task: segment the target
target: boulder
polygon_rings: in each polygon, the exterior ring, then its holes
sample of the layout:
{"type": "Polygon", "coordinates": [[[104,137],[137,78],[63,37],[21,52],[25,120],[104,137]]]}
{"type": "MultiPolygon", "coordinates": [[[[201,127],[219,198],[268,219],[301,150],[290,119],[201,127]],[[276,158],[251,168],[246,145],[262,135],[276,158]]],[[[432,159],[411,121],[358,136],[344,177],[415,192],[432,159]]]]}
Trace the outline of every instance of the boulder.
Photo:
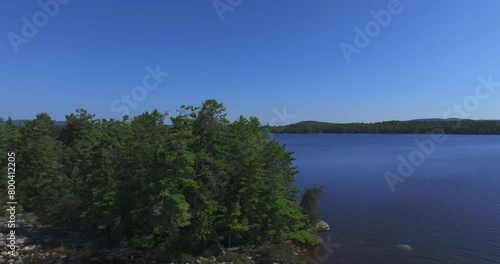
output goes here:
{"type": "Polygon", "coordinates": [[[17,220],[17,226],[20,227],[24,227],[26,225],[26,221],[22,219],[18,219],[20,220],[17,220]]]}
{"type": "Polygon", "coordinates": [[[27,237],[19,236],[21,237],[16,238],[15,241],[17,245],[22,244],[32,243],[31,242],[32,240],[27,237]]]}
{"type": "Polygon", "coordinates": [[[404,244],[400,244],[396,246],[398,247],[397,248],[408,251],[412,251],[413,249],[410,245],[404,244]]]}
{"type": "Polygon", "coordinates": [[[35,245],[30,245],[25,247],[21,250],[26,253],[31,253],[35,251],[37,246],[35,245]]]}
{"type": "Polygon", "coordinates": [[[322,220],[320,220],[316,225],[316,229],[319,231],[326,231],[330,230],[330,228],[328,224],[322,220]]]}

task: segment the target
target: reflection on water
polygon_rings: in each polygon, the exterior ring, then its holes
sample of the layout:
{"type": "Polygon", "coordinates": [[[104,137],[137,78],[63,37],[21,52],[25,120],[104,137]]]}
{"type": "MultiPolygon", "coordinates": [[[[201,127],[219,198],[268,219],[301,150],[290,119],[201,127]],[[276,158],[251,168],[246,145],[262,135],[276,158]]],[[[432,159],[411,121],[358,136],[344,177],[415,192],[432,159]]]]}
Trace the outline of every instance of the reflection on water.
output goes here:
{"type": "Polygon", "coordinates": [[[317,263],[347,263],[351,264],[380,263],[500,263],[500,136],[473,136],[449,135],[446,142],[437,146],[436,151],[403,182],[395,186],[395,193],[391,192],[383,175],[386,170],[395,171],[399,164],[398,155],[406,156],[417,147],[413,141],[424,139],[430,135],[274,135],[277,140],[287,144],[287,150],[295,152],[296,164],[301,172],[296,176],[300,187],[324,186],[325,195],[321,201],[322,217],[330,226],[332,230],[320,233],[323,237],[341,245],[332,252],[325,252],[324,248],[309,248],[305,255],[311,259],[322,259],[317,263]],[[401,244],[410,245],[412,250],[401,248],[401,244]]]}

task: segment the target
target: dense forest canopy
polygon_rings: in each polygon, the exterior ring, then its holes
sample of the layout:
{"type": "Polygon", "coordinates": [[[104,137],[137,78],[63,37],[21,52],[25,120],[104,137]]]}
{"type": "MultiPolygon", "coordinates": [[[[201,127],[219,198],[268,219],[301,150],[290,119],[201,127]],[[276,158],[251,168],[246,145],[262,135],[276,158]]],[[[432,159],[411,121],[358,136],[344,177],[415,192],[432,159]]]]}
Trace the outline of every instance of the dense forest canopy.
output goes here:
{"type": "MultiPolygon", "coordinates": [[[[147,112],[133,118],[126,116],[121,120],[99,119],[82,109],[66,116],[65,125],[57,125],[46,112],[20,126],[9,120],[0,123],[0,148],[2,169],[6,169],[7,153],[16,152],[16,194],[23,211],[33,213],[44,223],[73,230],[81,230],[103,245],[159,249],[166,254],[174,255],[180,252],[198,253],[215,245],[258,245],[265,242],[278,243],[285,241],[304,243],[318,242],[318,237],[313,230],[305,230],[310,218],[299,203],[299,191],[294,184],[297,171],[292,164],[293,156],[278,142],[269,138],[269,133],[256,118],[240,118],[233,122],[227,121],[224,106],[214,100],[206,100],[201,107],[183,106],[174,116],[157,111],[147,112]],[[165,125],[168,117],[172,125],[165,125]]],[[[309,206],[307,210],[318,210],[309,206]]]]}
{"type": "Polygon", "coordinates": [[[347,133],[380,134],[423,134],[434,133],[457,134],[485,134],[487,135],[500,134],[500,121],[492,120],[474,120],[452,119],[422,119],[424,120],[402,121],[391,121],[372,123],[345,123],[345,124],[308,121],[298,123],[285,126],[265,126],[273,133],[347,133]]]}

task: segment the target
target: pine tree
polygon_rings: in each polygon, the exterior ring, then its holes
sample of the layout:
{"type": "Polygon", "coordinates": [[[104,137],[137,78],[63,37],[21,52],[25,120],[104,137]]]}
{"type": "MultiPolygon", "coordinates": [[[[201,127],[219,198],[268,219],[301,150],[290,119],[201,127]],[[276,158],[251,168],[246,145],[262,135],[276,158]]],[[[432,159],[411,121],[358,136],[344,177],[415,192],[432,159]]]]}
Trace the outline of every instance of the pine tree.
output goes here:
{"type": "Polygon", "coordinates": [[[19,155],[18,159],[19,167],[19,190],[22,190],[23,204],[27,210],[33,211],[44,222],[59,225],[65,223],[68,219],[67,211],[74,207],[77,202],[77,198],[72,192],[70,179],[64,175],[62,166],[63,150],[63,146],[62,142],[57,140],[56,128],[54,122],[47,113],[37,114],[36,119],[27,123],[22,136],[22,144],[19,149],[19,155]]]}
{"type": "Polygon", "coordinates": [[[120,166],[119,161],[123,158],[118,148],[123,144],[119,139],[120,131],[124,125],[123,122],[115,120],[99,120],[96,124],[98,128],[96,134],[96,138],[99,143],[95,150],[98,152],[92,155],[90,169],[85,179],[85,187],[88,191],[83,200],[83,211],[80,215],[85,228],[101,242],[105,244],[114,244],[122,238],[122,234],[119,233],[120,230],[121,218],[118,202],[119,180],[118,173],[120,166]]]}
{"type": "Polygon", "coordinates": [[[310,227],[314,225],[320,221],[320,211],[318,201],[323,195],[323,191],[322,187],[315,187],[313,188],[306,188],[303,195],[300,205],[304,213],[308,216],[307,223],[310,227]]]}
{"type": "Polygon", "coordinates": [[[70,226],[75,227],[80,226],[80,216],[83,212],[83,201],[86,197],[89,191],[85,183],[88,177],[92,172],[92,158],[99,154],[98,146],[99,140],[97,122],[94,115],[89,114],[85,109],[77,109],[75,114],[66,115],[66,123],[61,132],[61,140],[64,145],[63,169],[65,174],[69,178],[71,185],[67,186],[76,197],[75,205],[66,212],[70,226]]]}

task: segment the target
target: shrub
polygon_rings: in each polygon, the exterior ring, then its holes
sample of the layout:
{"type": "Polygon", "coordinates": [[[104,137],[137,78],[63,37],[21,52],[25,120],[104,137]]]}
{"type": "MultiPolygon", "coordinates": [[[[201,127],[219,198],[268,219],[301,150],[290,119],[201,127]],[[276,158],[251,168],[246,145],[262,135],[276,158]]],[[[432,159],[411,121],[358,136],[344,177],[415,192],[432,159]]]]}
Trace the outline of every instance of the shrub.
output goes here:
{"type": "Polygon", "coordinates": [[[282,242],[280,243],[271,245],[271,247],[270,247],[267,255],[268,259],[271,263],[288,263],[286,264],[295,263],[300,263],[299,257],[295,255],[295,245],[289,242],[282,242]]]}
{"type": "Polygon", "coordinates": [[[237,264],[251,264],[253,263],[248,257],[246,254],[242,254],[235,252],[228,252],[218,257],[217,258],[218,261],[223,262],[231,262],[237,264]]]}
{"type": "Polygon", "coordinates": [[[185,253],[181,253],[178,257],[176,262],[183,264],[188,263],[195,263],[197,258],[192,255],[185,253]]]}

